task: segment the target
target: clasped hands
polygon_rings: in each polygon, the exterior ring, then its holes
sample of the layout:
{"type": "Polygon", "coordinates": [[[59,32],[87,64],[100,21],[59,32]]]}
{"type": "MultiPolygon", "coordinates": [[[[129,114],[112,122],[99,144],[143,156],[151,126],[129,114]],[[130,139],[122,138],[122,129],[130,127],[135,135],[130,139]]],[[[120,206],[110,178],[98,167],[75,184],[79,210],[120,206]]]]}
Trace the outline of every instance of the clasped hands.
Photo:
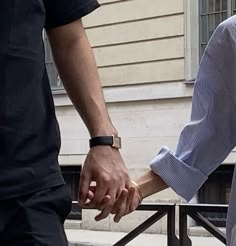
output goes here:
{"type": "Polygon", "coordinates": [[[114,222],[119,222],[121,218],[135,210],[142,201],[142,195],[136,183],[131,181],[126,167],[118,150],[110,147],[96,146],[90,150],[85,161],[81,174],[80,181],[79,204],[82,208],[92,208],[97,209],[101,212],[95,217],[96,222],[106,218],[110,214],[114,214],[114,222]],[[96,181],[96,186],[91,186],[92,181],[96,181]]]}
{"type": "Polygon", "coordinates": [[[84,208],[95,208],[101,211],[95,218],[96,222],[105,218],[105,216],[103,216],[104,212],[107,209],[112,208],[110,213],[115,215],[114,218],[114,222],[118,223],[122,217],[134,211],[142,201],[142,196],[139,191],[136,185],[132,184],[129,188],[124,188],[117,197],[113,205],[112,202],[111,204],[112,199],[109,195],[105,195],[100,204],[96,204],[95,206],[91,205],[93,204],[93,200],[95,196],[96,190],[96,186],[90,186],[90,189],[88,194],[88,198],[84,206],[84,208]]]}

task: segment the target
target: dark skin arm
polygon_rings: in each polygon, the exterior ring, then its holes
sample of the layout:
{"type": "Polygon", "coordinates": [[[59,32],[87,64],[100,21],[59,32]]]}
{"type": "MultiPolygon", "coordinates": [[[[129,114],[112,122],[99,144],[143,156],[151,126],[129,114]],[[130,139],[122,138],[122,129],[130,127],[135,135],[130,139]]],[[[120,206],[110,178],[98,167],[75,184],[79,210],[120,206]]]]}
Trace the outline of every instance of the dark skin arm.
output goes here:
{"type": "MultiPolygon", "coordinates": [[[[52,29],[47,31],[51,46],[54,58],[56,64],[64,86],[75,107],[86,125],[91,137],[106,135],[117,135],[117,131],[113,125],[108,114],[96,65],[95,59],[84,29],[80,19],[67,25],[52,29]]],[[[97,146],[90,149],[88,154],[81,173],[79,199],[79,205],[85,206],[88,195],[91,182],[96,180],[96,187],[94,197],[90,203],[90,207],[101,209],[104,197],[108,196],[106,207],[97,218],[102,219],[106,217],[111,211],[117,196],[119,196],[123,189],[130,186],[130,179],[126,168],[119,151],[109,146],[97,146]]]]}

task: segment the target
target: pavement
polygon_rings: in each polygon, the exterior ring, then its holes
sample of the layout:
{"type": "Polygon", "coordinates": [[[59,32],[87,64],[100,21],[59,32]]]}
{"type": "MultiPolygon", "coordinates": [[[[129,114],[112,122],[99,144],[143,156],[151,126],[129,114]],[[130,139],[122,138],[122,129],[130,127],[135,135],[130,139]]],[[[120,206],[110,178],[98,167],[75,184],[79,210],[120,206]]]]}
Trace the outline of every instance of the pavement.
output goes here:
{"type": "MultiPolygon", "coordinates": [[[[115,243],[120,239],[126,235],[126,233],[115,232],[99,231],[82,230],[82,229],[71,230],[67,229],[66,233],[71,246],[111,246],[115,243]]],[[[167,246],[167,239],[166,235],[152,234],[147,234],[143,233],[136,238],[127,245],[130,246],[167,246]]],[[[220,242],[215,238],[211,237],[191,237],[192,241],[192,246],[224,246],[224,244],[220,242]]]]}

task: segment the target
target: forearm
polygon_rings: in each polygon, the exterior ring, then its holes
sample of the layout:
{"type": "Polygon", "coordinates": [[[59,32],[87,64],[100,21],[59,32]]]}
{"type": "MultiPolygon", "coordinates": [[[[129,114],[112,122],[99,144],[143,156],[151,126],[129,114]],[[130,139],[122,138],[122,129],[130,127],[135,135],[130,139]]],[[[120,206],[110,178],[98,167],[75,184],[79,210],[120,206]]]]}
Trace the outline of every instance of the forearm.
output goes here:
{"type": "Polygon", "coordinates": [[[53,34],[49,34],[51,44],[55,61],[65,88],[70,98],[86,125],[89,131],[91,136],[116,134],[116,131],[111,122],[107,111],[99,77],[94,56],[83,27],[79,23],[79,34],[74,35],[74,38],[68,40],[64,38],[62,44],[53,37],[53,34]]]}
{"type": "Polygon", "coordinates": [[[167,188],[168,188],[167,184],[161,179],[161,177],[155,174],[150,170],[140,177],[135,180],[136,183],[138,184],[142,194],[144,198],[161,191],[166,189],[167,188]]]}

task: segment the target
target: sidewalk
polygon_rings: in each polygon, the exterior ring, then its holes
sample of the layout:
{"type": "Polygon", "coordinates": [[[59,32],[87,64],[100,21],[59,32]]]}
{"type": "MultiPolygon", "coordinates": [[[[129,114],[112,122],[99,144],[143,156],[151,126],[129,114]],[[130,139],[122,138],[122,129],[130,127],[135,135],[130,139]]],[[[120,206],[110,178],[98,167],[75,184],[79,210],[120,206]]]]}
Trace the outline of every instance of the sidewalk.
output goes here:
{"type": "MultiPolygon", "coordinates": [[[[66,230],[66,232],[68,239],[71,243],[71,246],[111,246],[121,238],[126,235],[126,233],[112,232],[97,231],[81,230],[66,230]]],[[[128,246],[163,246],[167,246],[167,238],[165,235],[149,234],[141,234],[141,235],[129,243],[128,246]]],[[[220,242],[216,239],[211,237],[191,237],[193,243],[192,246],[200,246],[204,245],[211,246],[224,246],[224,244],[220,242]]]]}

